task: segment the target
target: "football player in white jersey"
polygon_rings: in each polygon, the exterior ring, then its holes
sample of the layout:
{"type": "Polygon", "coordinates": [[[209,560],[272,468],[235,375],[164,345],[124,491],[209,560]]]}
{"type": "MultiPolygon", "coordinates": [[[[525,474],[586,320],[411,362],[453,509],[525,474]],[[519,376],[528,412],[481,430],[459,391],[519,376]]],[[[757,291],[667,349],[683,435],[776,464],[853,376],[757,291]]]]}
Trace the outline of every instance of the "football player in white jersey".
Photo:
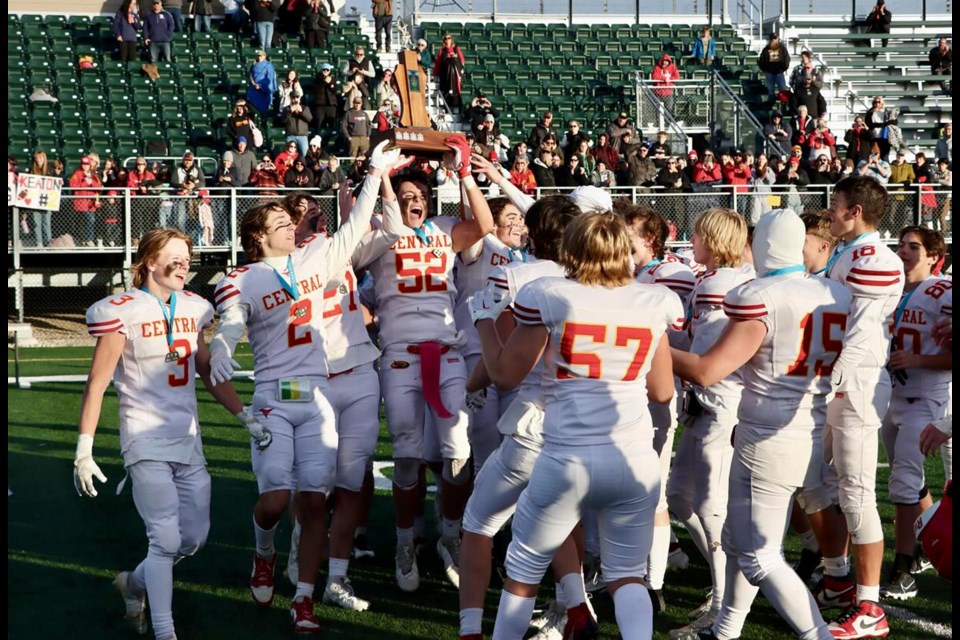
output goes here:
{"type": "MultiPolygon", "coordinates": [[[[726,557],[721,548],[721,538],[727,507],[727,489],[732,451],[730,434],[735,424],[742,386],[738,374],[734,373],[706,388],[695,384],[685,394],[681,419],[685,427],[665,491],[670,510],[684,523],[710,569],[713,590],[710,608],[695,619],[691,625],[671,631],[671,637],[694,637],[699,630],[708,627],[716,617],[723,599],[726,557]]],[[[698,278],[689,300],[687,329],[691,340],[688,348],[671,339],[671,346],[702,355],[716,342],[729,322],[722,305],[724,295],[756,276],[752,265],[742,262],[748,234],[745,219],[732,209],[713,208],[705,211],[695,220],[692,242],[694,260],[706,269],[698,278]]],[[[665,448],[666,456],[670,456],[671,448],[665,448]]]]}
{"type": "Polygon", "coordinates": [[[807,275],[803,263],[804,224],[791,210],[774,210],[759,218],[753,246],[759,278],[725,294],[722,305],[730,319],[718,340],[702,355],[673,350],[674,371],[706,389],[740,369],[743,390],[738,408],[723,547],[729,555],[723,606],[710,632],[700,634],[701,638],[737,639],[758,587],[802,640],[828,640],[832,637],[809,590],[783,558],[782,545],[795,490],[820,482],[827,397],[831,389],[829,374],[839,352],[852,296],[841,284],[807,275]]]}
{"type": "MultiPolygon", "coordinates": [[[[521,249],[524,231],[523,213],[505,197],[487,200],[495,223],[494,230],[473,246],[457,255],[456,282],[457,296],[454,312],[457,327],[465,333],[465,343],[462,349],[468,373],[472,371],[481,358],[479,338],[470,318],[469,301],[473,294],[486,286],[487,278],[498,267],[515,262],[524,262],[525,256],[521,249]]],[[[489,456],[500,444],[500,436],[496,424],[513,399],[514,394],[502,394],[494,387],[487,387],[474,394],[476,408],[471,407],[470,424],[468,431],[473,459],[474,469],[479,470],[489,456]]]]}
{"type": "MultiPolygon", "coordinates": [[[[493,538],[513,514],[520,494],[527,485],[537,456],[542,446],[543,394],[541,385],[543,370],[537,365],[520,385],[511,407],[496,425],[505,439],[478,473],[464,516],[461,556],[460,611],[460,640],[480,640],[484,599],[490,582],[493,538]]],[[[524,262],[515,262],[497,267],[489,277],[488,287],[514,298],[524,285],[541,277],[565,275],[563,269],[557,262],[562,234],[567,225],[579,215],[580,210],[564,196],[549,196],[540,199],[527,212],[525,225],[529,228],[531,253],[524,262]]],[[[578,605],[584,600],[577,598],[583,591],[578,558],[573,553],[573,573],[560,568],[559,584],[580,582],[570,588],[574,595],[560,603],[566,611],[567,604],[578,605]]],[[[469,394],[487,388],[489,381],[484,367],[478,366],[472,370],[466,389],[469,394]]],[[[516,327],[512,309],[506,308],[496,320],[498,333],[505,341],[516,327]]]]}
{"type": "Polygon", "coordinates": [[[195,374],[199,374],[207,389],[248,427],[257,446],[268,447],[271,436],[243,406],[231,384],[210,385],[210,356],[203,338],[203,330],[212,323],[213,308],[203,297],[183,291],[191,260],[192,242],[184,233],[173,229],[151,229],[140,240],[134,268],[134,289],[96,302],[87,310],[87,329],[97,340],[90,372],[83,396],[73,477],[78,493],[92,497],[98,495],[92,479],[107,480],[92,457],[92,445],[100,416],[103,396],[112,378],[120,401],[120,446],[126,472],[132,480],[134,502],[147,530],[148,556],[131,572],[121,572],[114,580],[124,599],[127,620],[138,634],[147,633],[145,598],[149,597],[151,618],[156,639],[167,640],[176,637],[172,612],[173,566],[181,558],[195,554],[204,544],[209,533],[211,478],[206,468],[198,422],[195,374]]]}
{"type": "MultiPolygon", "coordinates": [[[[643,582],[659,491],[659,473],[647,400],[668,401],[674,393],[666,330],[682,323],[683,310],[676,296],[664,288],[641,285],[634,281],[630,245],[623,219],[613,213],[580,215],[564,232],[560,255],[567,277],[543,277],[522,288],[513,307],[518,325],[504,346],[493,324],[509,297],[497,302],[489,289],[471,304],[483,345],[484,362],[495,385],[510,388],[520,383],[544,355],[543,391],[546,399],[543,434],[545,444],[518,504],[513,523],[513,539],[507,553],[508,578],[501,596],[493,638],[497,640],[520,640],[527,630],[540,580],[554,556],[589,507],[598,511],[603,574],[614,600],[618,625],[625,640],[652,638],[652,606],[643,582]]],[[[585,603],[569,611],[571,628],[583,628],[592,614],[585,603]]]]}
{"type": "MultiPolygon", "coordinates": [[[[793,568],[806,584],[820,564],[825,553],[829,556],[843,556],[847,541],[835,539],[825,532],[843,529],[842,515],[836,510],[837,499],[831,488],[822,483],[800,491],[791,514],[791,526],[800,538],[802,546],[801,557],[793,568]]],[[[805,213],[800,216],[806,230],[803,252],[805,268],[810,275],[825,276],[827,262],[838,240],[830,233],[831,220],[827,209],[817,213],[805,213]]]]}
{"type": "Polygon", "coordinates": [[[842,353],[831,373],[836,393],[829,406],[825,442],[836,476],[837,492],[847,531],[832,532],[832,538],[845,541],[849,532],[855,563],[856,581],[850,580],[847,558],[824,555],[825,577],[815,592],[821,607],[847,606],[847,610],[830,627],[835,638],[883,637],[889,632],[885,616],[878,604],[883,547],[883,533],[876,505],[876,470],[881,422],[888,408],[892,383],[885,369],[890,348],[890,330],[904,284],[903,263],[884,243],[876,229],[887,210],[888,195],[884,187],[870,177],[854,176],[840,181],[835,187],[829,210],[832,223],[831,233],[840,240],[827,265],[825,276],[845,284],[854,296],[842,353]]]}
{"type": "Polygon", "coordinates": [[[677,258],[668,259],[666,253],[666,245],[669,229],[665,219],[653,209],[632,204],[628,200],[620,198],[614,201],[615,211],[624,217],[627,225],[632,247],[632,256],[636,265],[635,276],[640,283],[661,284],[669,288],[677,294],[685,306],[696,283],[696,278],[690,268],[677,258]]]}
{"type": "Polygon", "coordinates": [[[339,277],[369,227],[381,175],[399,158],[399,150],[384,152],[385,142],[371,154],[371,167],[358,202],[347,222],[330,238],[317,234],[296,246],[294,225],[289,212],[278,203],[267,203],[246,212],[240,230],[244,250],[251,263],[228,274],[216,287],[215,299],[221,319],[211,347],[213,380],[228,380],[236,366],[231,357],[245,327],[254,353],[255,390],[252,410],[275,435],[271,448],[251,455],[260,495],[253,514],[256,544],[250,590],[257,605],[270,606],[274,596],[275,536],[277,524],[289,503],[292,489],[298,489],[298,517],[302,527],[298,553],[298,583],[291,611],[296,632],[315,633],[320,628],[313,611],[313,592],[326,534],[326,497],[334,488],[337,472],[337,432],[331,396],[323,314],[325,290],[330,280],[339,277]]]}
{"type": "Polygon", "coordinates": [[[890,405],[881,432],[890,465],[889,495],[896,508],[895,557],[889,580],[881,588],[881,597],[904,600],[917,596],[917,584],[910,572],[916,541],[914,522],[933,502],[925,485],[924,474],[924,457],[919,447],[920,433],[926,425],[942,419],[947,414],[952,374],[952,351],[935,344],[930,330],[936,322],[952,316],[952,281],[933,275],[932,271],[945,254],[945,243],[941,233],[922,227],[907,227],[901,230],[897,254],[903,262],[906,281],[903,295],[895,312],[893,334],[894,343],[889,364],[894,380],[890,405]]]}
{"type": "Polygon", "coordinates": [[[443,516],[442,531],[437,547],[448,579],[457,586],[461,520],[470,489],[470,449],[467,433],[468,416],[464,403],[464,390],[467,374],[459,348],[463,335],[458,333],[453,313],[456,288],[452,274],[456,254],[474,245],[495,228],[489,207],[471,175],[469,147],[464,137],[455,134],[446,140],[454,155],[452,163],[465,189],[474,218],[428,217],[431,198],[424,173],[411,172],[394,176],[393,185],[383,182],[383,206],[399,206],[405,227],[398,241],[387,244],[387,251],[369,266],[377,295],[382,355],[380,373],[388,427],[392,442],[394,462],[393,492],[397,523],[396,579],[401,590],[416,591],[420,583],[414,544],[414,524],[418,506],[418,479],[424,454],[424,412],[428,409],[435,417],[444,466],[440,477],[443,516]]]}

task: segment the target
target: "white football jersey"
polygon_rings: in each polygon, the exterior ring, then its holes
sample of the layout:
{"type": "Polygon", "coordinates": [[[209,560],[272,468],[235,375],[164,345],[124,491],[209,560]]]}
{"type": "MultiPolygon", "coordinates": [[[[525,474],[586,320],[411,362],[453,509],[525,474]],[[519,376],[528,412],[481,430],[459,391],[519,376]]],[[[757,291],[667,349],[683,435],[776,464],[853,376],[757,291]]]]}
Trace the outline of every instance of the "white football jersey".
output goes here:
{"type": "MultiPolygon", "coordinates": [[[[509,294],[512,300],[516,301],[519,293],[524,286],[540,278],[547,277],[564,277],[565,273],[563,268],[555,262],[548,260],[540,260],[528,255],[526,262],[517,262],[496,268],[488,278],[488,286],[509,294]]],[[[519,385],[516,399],[533,403],[540,407],[544,407],[543,382],[544,374],[543,359],[541,359],[519,385]]],[[[511,310],[515,309],[511,304],[511,310]]]]}
{"type": "Polygon", "coordinates": [[[498,267],[522,259],[522,254],[518,251],[513,251],[499,240],[494,234],[490,233],[481,240],[482,246],[479,256],[467,264],[463,262],[463,253],[456,259],[455,278],[457,293],[454,310],[455,321],[458,329],[463,330],[467,341],[461,352],[466,356],[481,354],[480,342],[469,311],[469,303],[474,293],[486,287],[488,276],[498,267]]]}
{"type": "Polygon", "coordinates": [[[756,279],[733,290],[724,297],[723,306],[728,318],[740,320],[761,320],[768,330],[757,353],[740,370],[743,387],[739,411],[740,418],[755,424],[766,425],[772,413],[767,405],[778,400],[802,400],[804,395],[825,396],[831,392],[831,372],[842,347],[851,299],[850,291],[837,282],[802,273],[791,273],[756,279]]]}
{"type": "MultiPolygon", "coordinates": [[[[952,280],[931,276],[919,284],[913,293],[905,293],[898,308],[899,319],[894,327],[895,349],[908,350],[915,354],[928,356],[947,353],[947,349],[936,344],[930,334],[931,327],[943,317],[952,317],[952,280]]],[[[904,384],[894,383],[893,394],[900,397],[913,398],[931,397],[939,400],[946,399],[952,378],[952,370],[912,368],[906,370],[907,377],[904,384]]]]}
{"type": "Polygon", "coordinates": [[[378,258],[369,265],[375,286],[382,347],[397,343],[416,343],[428,341],[454,341],[457,330],[453,315],[454,302],[457,291],[453,276],[455,256],[453,249],[452,228],[461,221],[453,217],[441,216],[428,219],[421,228],[425,236],[424,242],[411,227],[378,258]]]}
{"type": "Polygon", "coordinates": [[[685,306],[696,284],[696,277],[691,269],[681,261],[665,257],[665,260],[649,263],[643,267],[638,268],[636,276],[638,282],[650,284],[660,284],[669,288],[679,296],[685,306]]]}
{"type": "Polygon", "coordinates": [[[237,304],[244,304],[248,312],[247,322],[248,336],[254,355],[255,378],[258,383],[275,381],[283,377],[304,376],[328,376],[327,357],[325,345],[324,292],[328,280],[327,255],[332,240],[318,234],[305,239],[291,255],[298,296],[297,301],[281,282],[281,277],[288,287],[291,274],[284,268],[278,270],[261,261],[240,267],[225,276],[216,287],[215,300],[219,314],[237,304]]]}
{"type": "MultiPolygon", "coordinates": [[[[707,352],[719,338],[727,324],[728,319],[723,306],[724,298],[730,291],[743,284],[755,279],[756,275],[753,266],[746,263],[736,268],[727,267],[710,270],[700,275],[690,299],[690,315],[688,327],[691,340],[689,352],[701,355],[707,352]]],[[[715,409],[719,408],[713,396],[722,396],[728,398],[739,397],[742,388],[739,373],[735,372],[723,380],[707,388],[694,385],[694,392],[699,402],[708,408],[715,409]]]]}
{"type": "Polygon", "coordinates": [[[326,336],[326,349],[329,374],[341,373],[377,359],[381,354],[370,340],[365,323],[357,283],[357,278],[352,266],[347,265],[337,287],[325,290],[323,317],[326,336]]]}
{"type": "Polygon", "coordinates": [[[664,262],[680,262],[686,266],[697,276],[701,275],[707,270],[705,266],[696,262],[693,257],[693,252],[692,247],[679,248],[676,252],[667,252],[664,258],[664,262]]]}
{"type": "Polygon", "coordinates": [[[146,459],[186,463],[202,462],[195,384],[195,358],[198,334],[212,323],[213,307],[201,296],[186,291],[175,293],[176,301],[172,332],[175,357],[171,355],[167,334],[167,323],[157,298],[141,290],[131,290],[104,299],[91,306],[86,313],[87,330],[91,336],[102,337],[118,331],[127,337],[113,380],[119,398],[120,444],[125,466],[146,459]]]}
{"type": "Polygon", "coordinates": [[[521,289],[513,306],[518,323],[545,326],[550,335],[544,358],[544,393],[546,398],[544,432],[545,442],[569,446],[615,444],[653,447],[653,431],[646,398],[646,376],[657,348],[668,328],[683,325],[683,310],[677,296],[665,288],[635,283],[611,289],[583,285],[567,278],[546,277],[531,283],[521,289]]]}
{"type": "Polygon", "coordinates": [[[857,361],[848,363],[852,367],[882,367],[886,365],[889,353],[894,314],[904,286],[903,263],[897,255],[882,242],[878,232],[864,234],[849,245],[838,244],[834,251],[836,256],[826,275],[830,278],[845,284],[852,294],[854,300],[845,341],[844,363],[854,353],[864,352],[862,358],[856,357],[857,361]],[[859,311],[861,306],[873,306],[872,302],[880,305],[879,318],[871,316],[860,322],[859,311]],[[856,344],[856,352],[850,346],[856,344]]]}

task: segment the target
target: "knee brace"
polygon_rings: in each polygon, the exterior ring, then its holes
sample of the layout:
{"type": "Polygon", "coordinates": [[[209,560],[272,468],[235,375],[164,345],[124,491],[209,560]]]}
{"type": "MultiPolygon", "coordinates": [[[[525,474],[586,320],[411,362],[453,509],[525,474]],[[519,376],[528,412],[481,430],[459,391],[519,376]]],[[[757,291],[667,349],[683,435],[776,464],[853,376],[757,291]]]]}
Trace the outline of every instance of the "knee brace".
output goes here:
{"type": "Polygon", "coordinates": [[[455,486],[462,486],[468,483],[471,477],[470,459],[444,459],[442,475],[443,479],[455,486]]]}
{"type": "Polygon", "coordinates": [[[862,545],[882,541],[883,537],[882,524],[877,510],[874,508],[860,511],[852,512],[844,510],[843,512],[851,538],[852,544],[862,545]]]}
{"type": "Polygon", "coordinates": [[[397,458],[394,462],[394,468],[393,483],[401,490],[408,491],[416,488],[419,478],[420,460],[413,458],[397,458]]]}

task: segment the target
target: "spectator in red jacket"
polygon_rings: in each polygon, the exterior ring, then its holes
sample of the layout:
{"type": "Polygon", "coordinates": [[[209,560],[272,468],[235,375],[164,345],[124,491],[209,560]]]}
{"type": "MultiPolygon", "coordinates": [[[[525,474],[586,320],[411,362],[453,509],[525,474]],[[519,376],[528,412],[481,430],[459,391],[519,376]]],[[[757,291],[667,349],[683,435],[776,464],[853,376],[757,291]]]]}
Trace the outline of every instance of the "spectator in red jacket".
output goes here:
{"type": "Polygon", "coordinates": [[[249,178],[249,183],[258,189],[258,195],[276,195],[277,191],[275,189],[283,184],[282,178],[279,174],[277,165],[273,163],[268,155],[264,154],[261,164],[259,163],[249,178]]]}
{"type": "Polygon", "coordinates": [[[299,155],[298,148],[296,142],[291,140],[287,144],[283,151],[278,154],[274,160],[280,183],[283,183],[285,174],[288,169],[293,166],[293,162],[299,155]]]}
{"type": "Polygon", "coordinates": [[[693,183],[705,183],[720,182],[723,178],[723,174],[720,165],[716,163],[714,153],[708,149],[704,154],[703,160],[695,164],[693,170],[693,183]]]}
{"type": "Polygon", "coordinates": [[[661,57],[651,73],[651,79],[655,87],[652,91],[660,98],[664,105],[665,109],[672,111],[674,102],[674,88],[675,83],[679,78],[679,72],[670,55],[665,53],[661,57]]]}
{"type": "MultiPolygon", "coordinates": [[[[81,165],[72,175],[69,182],[74,197],[73,204],[74,210],[85,215],[86,220],[84,237],[86,246],[94,246],[96,221],[96,212],[100,207],[99,190],[102,185],[100,178],[93,169],[92,162],[89,157],[85,156],[81,160],[81,165]]],[[[79,239],[81,228],[79,224],[74,224],[74,238],[79,239]]]]}
{"type": "Polygon", "coordinates": [[[464,55],[450,34],[445,34],[442,40],[442,45],[436,55],[434,67],[434,77],[439,79],[440,87],[445,98],[453,110],[459,111],[462,104],[461,93],[465,59],[464,55]]]}
{"type": "Polygon", "coordinates": [[[731,161],[722,167],[724,184],[735,186],[733,191],[742,193],[748,190],[747,186],[751,180],[752,174],[750,166],[746,164],[743,151],[739,149],[734,149],[731,153],[731,161]]]}
{"type": "Polygon", "coordinates": [[[510,172],[510,176],[509,181],[518,188],[525,194],[531,195],[536,191],[537,185],[533,172],[529,168],[529,163],[526,156],[520,155],[514,161],[513,168],[510,172]]]}

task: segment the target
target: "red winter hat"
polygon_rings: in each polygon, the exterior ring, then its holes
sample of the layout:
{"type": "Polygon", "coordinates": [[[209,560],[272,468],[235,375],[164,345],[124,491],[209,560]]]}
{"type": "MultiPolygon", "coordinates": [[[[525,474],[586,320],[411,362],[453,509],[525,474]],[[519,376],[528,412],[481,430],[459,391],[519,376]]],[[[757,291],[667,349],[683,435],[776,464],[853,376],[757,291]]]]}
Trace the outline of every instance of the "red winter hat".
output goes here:
{"type": "Polygon", "coordinates": [[[497,151],[490,151],[488,155],[488,160],[492,162],[498,162],[499,158],[497,153],[495,152],[497,151]]]}
{"type": "Polygon", "coordinates": [[[799,165],[800,163],[800,159],[796,157],[792,157],[788,160],[789,164],[794,164],[799,165]]]}

